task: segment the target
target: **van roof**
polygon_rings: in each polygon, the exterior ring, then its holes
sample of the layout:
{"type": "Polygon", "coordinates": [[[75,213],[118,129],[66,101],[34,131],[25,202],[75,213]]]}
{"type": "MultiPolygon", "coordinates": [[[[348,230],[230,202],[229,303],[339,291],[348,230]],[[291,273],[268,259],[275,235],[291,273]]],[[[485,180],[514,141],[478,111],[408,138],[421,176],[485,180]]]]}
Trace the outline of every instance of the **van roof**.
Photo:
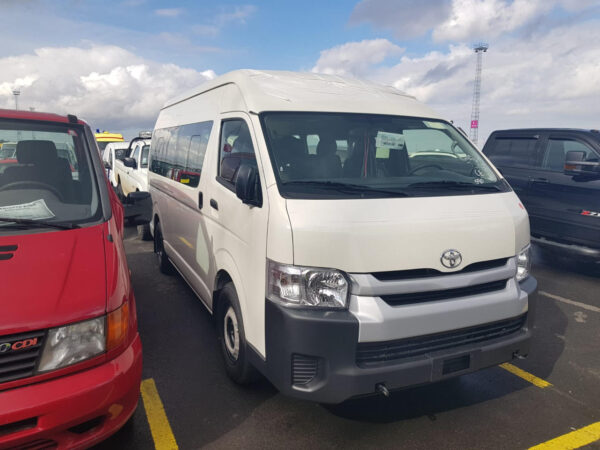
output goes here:
{"type": "Polygon", "coordinates": [[[435,118],[439,118],[438,114],[412,97],[391,86],[386,86],[367,81],[333,75],[327,75],[307,72],[265,71],[243,69],[226,73],[168,101],[163,108],[164,109],[222,86],[233,84],[237,86],[248,110],[253,112],[276,111],[315,111],[368,113],[402,115],[435,118]]]}
{"type": "MultiPolygon", "coordinates": [[[[53,122],[70,123],[69,116],[67,115],[60,115],[52,113],[28,111],[22,110],[0,109],[0,118],[11,119],[41,121],[53,122]]],[[[77,118],[77,123],[84,125],[86,123],[83,120],[77,118]]]]}

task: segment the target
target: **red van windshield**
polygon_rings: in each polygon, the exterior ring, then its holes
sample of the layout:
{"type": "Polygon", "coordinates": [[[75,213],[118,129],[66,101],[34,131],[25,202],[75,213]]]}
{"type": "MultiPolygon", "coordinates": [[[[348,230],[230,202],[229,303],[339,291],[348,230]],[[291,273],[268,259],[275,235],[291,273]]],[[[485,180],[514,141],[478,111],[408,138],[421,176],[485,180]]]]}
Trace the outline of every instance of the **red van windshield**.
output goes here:
{"type": "Polygon", "coordinates": [[[47,124],[10,120],[0,120],[0,142],[3,146],[0,150],[0,233],[17,228],[31,228],[44,223],[49,224],[57,228],[64,226],[68,228],[78,227],[87,222],[96,221],[101,213],[100,199],[94,177],[89,152],[83,135],[84,130],[81,126],[68,124],[47,124]]]}

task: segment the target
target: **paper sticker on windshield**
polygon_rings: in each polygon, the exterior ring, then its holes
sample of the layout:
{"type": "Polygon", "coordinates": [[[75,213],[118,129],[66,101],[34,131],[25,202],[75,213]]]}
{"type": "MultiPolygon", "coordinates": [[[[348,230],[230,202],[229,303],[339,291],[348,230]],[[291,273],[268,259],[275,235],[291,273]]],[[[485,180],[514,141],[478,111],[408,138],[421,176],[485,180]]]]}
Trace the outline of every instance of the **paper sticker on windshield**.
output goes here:
{"type": "Polygon", "coordinates": [[[395,148],[393,149],[404,148],[405,140],[403,134],[392,133],[379,131],[376,138],[376,147],[395,148]]]}
{"type": "Polygon", "coordinates": [[[29,203],[5,206],[0,207],[0,217],[3,218],[27,219],[34,220],[39,220],[53,218],[55,216],[48,207],[43,199],[40,199],[29,203]]]}
{"type": "Polygon", "coordinates": [[[423,124],[429,128],[440,129],[445,129],[447,128],[445,124],[441,122],[435,122],[427,121],[423,121],[423,124]]]}

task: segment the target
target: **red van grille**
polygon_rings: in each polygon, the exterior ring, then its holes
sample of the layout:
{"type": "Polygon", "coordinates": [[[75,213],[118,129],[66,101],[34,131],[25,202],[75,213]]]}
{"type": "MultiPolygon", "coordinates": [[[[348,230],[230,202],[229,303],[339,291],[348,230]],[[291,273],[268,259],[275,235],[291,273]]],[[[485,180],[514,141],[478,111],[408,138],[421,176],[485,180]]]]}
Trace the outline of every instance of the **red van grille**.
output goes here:
{"type": "Polygon", "coordinates": [[[46,335],[45,331],[31,332],[5,336],[0,336],[0,383],[11,381],[31,376],[34,374],[38,360],[44,341],[46,335]]]}

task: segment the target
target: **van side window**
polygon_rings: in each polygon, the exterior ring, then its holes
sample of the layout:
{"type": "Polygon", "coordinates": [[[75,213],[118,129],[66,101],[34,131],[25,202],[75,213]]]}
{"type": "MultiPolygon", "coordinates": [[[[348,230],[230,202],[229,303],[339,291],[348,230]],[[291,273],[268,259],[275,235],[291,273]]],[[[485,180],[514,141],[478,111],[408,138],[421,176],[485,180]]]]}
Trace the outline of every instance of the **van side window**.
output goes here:
{"type": "Polygon", "coordinates": [[[244,120],[240,119],[222,121],[219,154],[219,161],[218,176],[227,185],[231,188],[233,188],[239,167],[243,164],[257,166],[256,158],[248,126],[244,120]]]}
{"type": "Polygon", "coordinates": [[[188,124],[181,126],[155,130],[150,148],[150,171],[157,174],[191,187],[197,187],[199,183],[206,149],[212,128],[213,121],[188,124]]]}
{"type": "Polygon", "coordinates": [[[538,165],[536,161],[536,147],[538,140],[534,138],[508,137],[497,137],[494,142],[494,145],[486,152],[491,161],[496,165],[502,167],[535,167],[538,165]]]}
{"type": "Polygon", "coordinates": [[[560,172],[563,172],[567,152],[572,151],[583,151],[586,155],[585,160],[590,161],[598,158],[594,151],[586,145],[578,141],[567,139],[550,138],[545,151],[542,164],[542,168],[548,170],[560,172]]]}

